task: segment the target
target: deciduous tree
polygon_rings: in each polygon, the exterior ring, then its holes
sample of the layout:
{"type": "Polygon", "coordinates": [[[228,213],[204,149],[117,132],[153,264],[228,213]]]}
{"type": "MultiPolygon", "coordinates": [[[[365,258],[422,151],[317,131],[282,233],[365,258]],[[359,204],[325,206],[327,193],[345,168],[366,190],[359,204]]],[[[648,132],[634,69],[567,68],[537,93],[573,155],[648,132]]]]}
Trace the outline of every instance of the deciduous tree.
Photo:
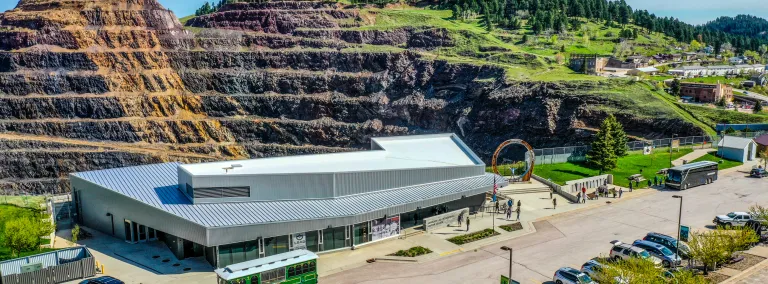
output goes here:
{"type": "Polygon", "coordinates": [[[675,96],[680,96],[680,81],[676,78],[672,81],[671,88],[671,94],[675,96]]]}
{"type": "Polygon", "coordinates": [[[18,256],[20,252],[35,250],[39,245],[39,231],[36,227],[33,220],[28,218],[20,218],[7,221],[5,224],[5,233],[3,236],[2,245],[10,249],[13,256],[18,256]]]}

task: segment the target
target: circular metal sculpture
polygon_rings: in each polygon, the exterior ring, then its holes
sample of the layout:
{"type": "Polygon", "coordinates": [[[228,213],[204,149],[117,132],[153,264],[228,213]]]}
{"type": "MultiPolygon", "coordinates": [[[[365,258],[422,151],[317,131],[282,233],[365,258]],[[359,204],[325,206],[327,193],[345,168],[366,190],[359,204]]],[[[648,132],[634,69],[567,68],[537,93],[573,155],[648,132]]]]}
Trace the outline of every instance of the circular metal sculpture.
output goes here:
{"type": "Polygon", "coordinates": [[[520,139],[511,139],[503,142],[498,146],[494,153],[492,160],[492,164],[493,172],[498,175],[501,175],[498,170],[497,165],[497,159],[501,151],[508,146],[512,144],[520,145],[524,146],[527,150],[526,155],[528,155],[526,172],[521,175],[517,176],[511,176],[511,180],[529,181],[531,177],[533,170],[535,162],[535,156],[532,147],[526,142],[520,139]]]}

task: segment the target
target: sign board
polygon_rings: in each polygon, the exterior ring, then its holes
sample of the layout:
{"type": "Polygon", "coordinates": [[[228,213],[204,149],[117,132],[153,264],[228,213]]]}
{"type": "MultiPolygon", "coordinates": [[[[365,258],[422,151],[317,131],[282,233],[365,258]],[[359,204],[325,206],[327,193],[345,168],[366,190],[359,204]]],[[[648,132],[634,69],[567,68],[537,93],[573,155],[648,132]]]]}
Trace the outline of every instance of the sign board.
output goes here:
{"type": "Polygon", "coordinates": [[[464,208],[462,209],[453,211],[431,217],[424,219],[424,229],[428,232],[440,228],[446,227],[450,224],[455,222],[458,226],[458,220],[460,216],[465,220],[469,215],[469,208],[464,208]]]}
{"type": "Polygon", "coordinates": [[[372,241],[383,239],[399,235],[400,231],[400,215],[392,217],[373,220],[371,221],[372,241]]]}
{"type": "Polygon", "coordinates": [[[644,146],[643,150],[643,154],[646,155],[648,155],[652,153],[652,148],[654,147],[650,146],[644,146]]]}
{"type": "Polygon", "coordinates": [[[295,250],[301,249],[305,250],[307,249],[306,242],[306,238],[305,233],[298,233],[292,235],[292,249],[295,250]]]}
{"type": "Polygon", "coordinates": [[[672,140],[671,145],[671,146],[673,149],[676,148],[680,148],[680,141],[679,139],[677,140],[672,140]]]}
{"type": "Polygon", "coordinates": [[[518,281],[512,280],[507,277],[508,276],[501,275],[500,283],[503,284],[521,284],[518,281]]]}
{"type": "Polygon", "coordinates": [[[680,239],[683,241],[688,242],[690,229],[688,226],[680,226],[680,239]]]}
{"type": "Polygon", "coordinates": [[[41,263],[32,263],[30,264],[22,265],[21,268],[21,273],[32,272],[41,270],[43,268],[43,264],[41,263]]]}

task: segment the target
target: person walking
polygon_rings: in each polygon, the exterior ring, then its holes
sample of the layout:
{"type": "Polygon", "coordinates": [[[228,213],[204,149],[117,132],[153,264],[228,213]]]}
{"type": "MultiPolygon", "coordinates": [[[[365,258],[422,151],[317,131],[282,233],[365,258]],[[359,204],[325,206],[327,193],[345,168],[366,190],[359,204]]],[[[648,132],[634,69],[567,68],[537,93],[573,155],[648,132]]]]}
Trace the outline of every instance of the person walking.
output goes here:
{"type": "Polygon", "coordinates": [[[582,193],[582,197],[581,202],[582,204],[586,203],[586,200],[588,197],[585,192],[583,195],[582,193]]]}
{"type": "Polygon", "coordinates": [[[620,199],[623,193],[623,189],[621,188],[619,188],[619,197],[620,199]]]}
{"type": "Polygon", "coordinates": [[[468,233],[470,226],[470,218],[467,218],[466,223],[466,230],[468,233]]]}
{"type": "Polygon", "coordinates": [[[458,216],[457,220],[458,218],[457,222],[458,220],[458,226],[461,227],[462,225],[463,219],[462,221],[463,217],[463,212],[458,216]]]}
{"type": "Polygon", "coordinates": [[[556,198],[554,198],[552,199],[553,205],[553,209],[557,209],[556,208],[557,203],[556,198]]]}
{"type": "Polygon", "coordinates": [[[658,176],[654,176],[654,186],[657,186],[658,184],[658,176]]]}
{"type": "Polygon", "coordinates": [[[582,195],[585,196],[586,196],[586,187],[582,187],[581,192],[582,190],[582,195]]]}
{"type": "Polygon", "coordinates": [[[506,220],[509,220],[511,217],[512,212],[512,208],[511,207],[507,207],[506,214],[506,220]]]}
{"type": "Polygon", "coordinates": [[[632,192],[633,190],[633,186],[631,181],[630,180],[629,187],[629,192],[632,192]]]}
{"type": "Polygon", "coordinates": [[[652,187],[652,183],[651,180],[648,180],[647,184],[649,188],[652,187]]]}
{"type": "Polygon", "coordinates": [[[520,214],[521,210],[519,206],[516,209],[517,216],[516,220],[519,221],[520,219],[520,214]]]}
{"type": "Polygon", "coordinates": [[[577,204],[581,203],[581,192],[578,192],[577,195],[577,204]]]}
{"type": "Polygon", "coordinates": [[[521,202],[522,201],[518,200],[517,205],[518,208],[520,208],[521,204],[521,202]]]}
{"type": "Polygon", "coordinates": [[[497,198],[497,201],[495,203],[495,210],[498,214],[499,208],[499,203],[497,198]]]}

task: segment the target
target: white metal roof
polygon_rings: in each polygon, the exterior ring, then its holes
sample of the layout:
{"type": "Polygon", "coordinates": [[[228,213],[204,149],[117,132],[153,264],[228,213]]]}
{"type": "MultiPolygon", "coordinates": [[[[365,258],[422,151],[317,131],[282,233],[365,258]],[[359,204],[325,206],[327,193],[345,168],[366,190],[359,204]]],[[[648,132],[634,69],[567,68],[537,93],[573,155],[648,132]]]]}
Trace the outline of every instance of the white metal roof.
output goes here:
{"type": "Polygon", "coordinates": [[[752,139],[748,138],[744,138],[732,136],[725,136],[725,137],[721,139],[718,143],[718,147],[730,148],[739,149],[745,149],[749,144],[754,142],[752,139]]]}
{"type": "Polygon", "coordinates": [[[305,250],[295,250],[280,254],[269,256],[264,258],[256,259],[240,263],[229,265],[223,268],[217,269],[215,271],[219,277],[225,280],[231,280],[281,267],[289,266],[295,264],[315,259],[317,259],[317,255],[311,251],[305,250]]]}
{"type": "Polygon", "coordinates": [[[179,167],[194,176],[225,175],[291,174],[348,172],[424,168],[463,166],[483,164],[470,149],[453,134],[438,134],[434,135],[417,135],[383,138],[372,138],[372,142],[385,150],[376,150],[340,153],[268,158],[180,165],[179,167]]]}
{"type": "Polygon", "coordinates": [[[644,72],[655,72],[660,71],[656,68],[654,67],[644,67],[640,68],[637,68],[635,69],[644,72]]]}
{"type": "Polygon", "coordinates": [[[478,194],[489,190],[498,177],[498,185],[503,188],[507,183],[501,177],[488,173],[478,176],[404,187],[381,191],[335,198],[271,201],[261,201],[193,204],[178,188],[178,163],[165,163],[73,173],[71,175],[120,194],[206,227],[221,227],[324,219],[359,215],[377,210],[449,196],[478,194]],[[304,210],[286,210],[286,208],[304,208],[304,210]]]}

